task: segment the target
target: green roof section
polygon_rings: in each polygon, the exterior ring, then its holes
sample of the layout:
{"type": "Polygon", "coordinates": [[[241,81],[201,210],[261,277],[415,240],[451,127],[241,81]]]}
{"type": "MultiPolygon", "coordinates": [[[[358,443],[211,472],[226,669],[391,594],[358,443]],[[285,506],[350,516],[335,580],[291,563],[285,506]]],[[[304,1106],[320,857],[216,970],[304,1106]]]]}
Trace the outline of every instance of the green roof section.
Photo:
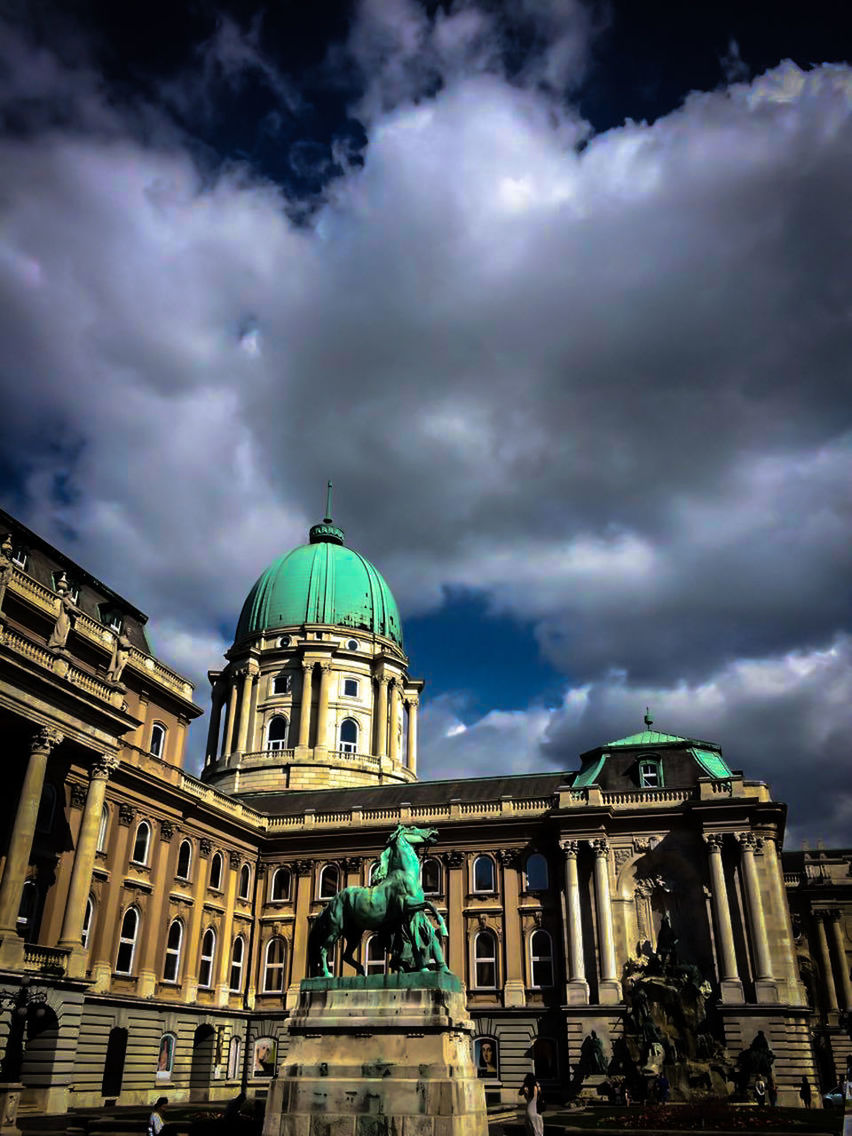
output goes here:
{"type": "Polygon", "coordinates": [[[679,736],[649,730],[605,743],[608,748],[632,746],[650,746],[666,744],[685,743],[689,740],[679,736]]]}
{"type": "Polygon", "coordinates": [[[722,757],[721,752],[695,747],[690,747],[690,751],[709,776],[718,779],[726,779],[732,777],[732,772],[722,757]]]}
{"type": "Polygon", "coordinates": [[[372,564],[358,553],[344,546],[344,532],[330,519],[330,498],[324,521],[311,528],[308,543],[282,555],[271,564],[258,579],[247,596],[237,626],[235,641],[280,627],[319,624],[335,625],[356,632],[360,630],[384,636],[402,647],[402,625],[396,601],[384,578],[372,564]]]}
{"type": "Polygon", "coordinates": [[[574,780],[572,784],[571,788],[587,787],[595,783],[605,763],[608,754],[602,753],[598,758],[579,773],[574,780]]]}

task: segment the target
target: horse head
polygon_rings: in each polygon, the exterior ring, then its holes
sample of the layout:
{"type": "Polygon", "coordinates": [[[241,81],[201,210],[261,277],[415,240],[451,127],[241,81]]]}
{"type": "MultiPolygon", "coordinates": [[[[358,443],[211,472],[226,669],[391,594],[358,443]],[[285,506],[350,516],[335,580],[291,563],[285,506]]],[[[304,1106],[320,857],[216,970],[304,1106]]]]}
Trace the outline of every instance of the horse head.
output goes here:
{"type": "Polygon", "coordinates": [[[421,827],[410,825],[399,824],[390,835],[385,843],[388,847],[403,838],[410,846],[421,845],[428,848],[438,840],[438,830],[432,827],[421,827]]]}

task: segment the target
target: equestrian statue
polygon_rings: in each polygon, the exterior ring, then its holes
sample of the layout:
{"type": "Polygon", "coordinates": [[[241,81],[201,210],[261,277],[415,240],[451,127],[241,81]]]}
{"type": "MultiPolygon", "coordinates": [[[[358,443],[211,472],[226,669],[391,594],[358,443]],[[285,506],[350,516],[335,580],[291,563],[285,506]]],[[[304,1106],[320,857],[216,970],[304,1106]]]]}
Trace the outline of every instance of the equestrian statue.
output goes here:
{"type": "Polygon", "coordinates": [[[308,955],[309,973],[331,978],[327,955],[341,937],[344,941],[343,960],[353,966],[357,973],[363,975],[364,969],[353,953],[366,929],[377,932],[388,955],[389,971],[448,971],[440,940],[448,934],[445,922],[433,903],[424,897],[420,877],[420,862],[417,849],[426,849],[437,840],[437,829],[399,824],[388,838],[373,874],[371,887],[350,886],[343,889],[328,903],[315,920],[308,937],[308,955]],[[428,910],[438,923],[437,931],[427,916],[428,910]]]}

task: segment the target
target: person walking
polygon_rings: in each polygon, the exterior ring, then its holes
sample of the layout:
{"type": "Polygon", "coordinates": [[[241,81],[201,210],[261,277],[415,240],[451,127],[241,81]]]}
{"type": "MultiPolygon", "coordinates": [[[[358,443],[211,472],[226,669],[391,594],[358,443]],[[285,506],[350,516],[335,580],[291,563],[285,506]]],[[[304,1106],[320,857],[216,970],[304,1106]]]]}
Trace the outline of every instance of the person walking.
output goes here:
{"type": "Polygon", "coordinates": [[[664,1072],[661,1072],[657,1079],[656,1086],[658,1103],[666,1104],[668,1100],[670,1089],[670,1083],[664,1072]]]}
{"type": "Polygon", "coordinates": [[[540,1087],[533,1073],[528,1073],[525,1077],[519,1092],[526,1102],[526,1130],[527,1136],[544,1136],[543,1120],[538,1108],[541,1092],[540,1087]]]}
{"type": "Polygon", "coordinates": [[[765,1106],[766,1102],[766,1083],[761,1076],[758,1076],[754,1085],[754,1093],[755,1099],[759,1107],[765,1106]]]}
{"type": "Polygon", "coordinates": [[[768,1081],[768,1091],[769,1105],[773,1108],[777,1107],[778,1093],[778,1088],[774,1078],[770,1077],[768,1081]]]}
{"type": "Polygon", "coordinates": [[[147,1136],[160,1136],[165,1126],[165,1122],[163,1116],[163,1112],[168,1103],[168,1098],[163,1096],[157,1099],[148,1120],[147,1136]]]}
{"type": "Polygon", "coordinates": [[[811,1087],[806,1076],[802,1076],[801,1083],[799,1089],[799,1095],[804,1107],[809,1110],[811,1106],[812,1094],[811,1087]]]}

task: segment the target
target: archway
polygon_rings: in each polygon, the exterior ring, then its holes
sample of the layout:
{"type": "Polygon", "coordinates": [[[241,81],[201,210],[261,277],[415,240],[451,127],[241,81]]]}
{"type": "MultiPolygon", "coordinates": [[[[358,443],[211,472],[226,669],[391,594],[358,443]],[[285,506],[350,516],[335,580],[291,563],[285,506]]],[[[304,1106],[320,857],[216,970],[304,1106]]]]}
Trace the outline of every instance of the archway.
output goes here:
{"type": "Polygon", "coordinates": [[[202,1024],[196,1028],[194,1035],[190,1073],[190,1100],[205,1100],[209,1094],[213,1071],[215,1043],[215,1030],[210,1024],[202,1024]]]}
{"type": "Polygon", "coordinates": [[[114,1027],[109,1033],[105,1057],[101,1092],[104,1097],[113,1098],[118,1098],[121,1092],[128,1040],[128,1030],[123,1027],[114,1027]]]}

